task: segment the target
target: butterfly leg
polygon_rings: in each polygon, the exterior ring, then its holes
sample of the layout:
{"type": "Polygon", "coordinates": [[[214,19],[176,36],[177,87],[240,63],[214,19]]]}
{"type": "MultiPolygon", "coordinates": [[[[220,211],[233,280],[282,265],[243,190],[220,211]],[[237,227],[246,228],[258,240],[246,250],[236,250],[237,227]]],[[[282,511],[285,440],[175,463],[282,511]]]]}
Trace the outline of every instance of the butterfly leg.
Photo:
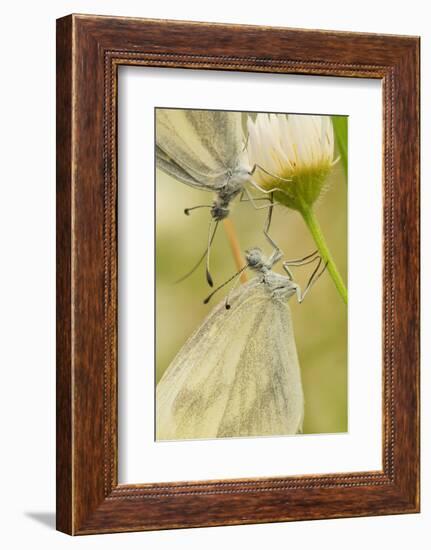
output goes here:
{"type": "Polygon", "coordinates": [[[272,202],[271,204],[267,204],[258,206],[256,203],[258,201],[271,201],[270,197],[253,197],[249,191],[250,190],[243,190],[241,193],[240,197],[239,202],[250,202],[254,208],[256,210],[260,210],[268,208],[270,208],[279,204],[281,203],[276,203],[272,202]],[[244,195],[247,195],[247,198],[244,198],[244,195]]]}
{"type": "Polygon", "coordinates": [[[275,174],[272,173],[267,170],[260,165],[259,164],[255,164],[252,169],[248,174],[253,175],[257,168],[258,169],[259,169],[269,176],[284,182],[290,183],[293,180],[290,178],[284,178],[275,174]]]}
{"type": "MultiPolygon", "coordinates": [[[[256,189],[263,193],[268,194],[273,193],[277,191],[282,193],[291,198],[292,198],[290,194],[284,189],[278,187],[274,187],[269,190],[267,190],[263,188],[255,181],[254,181],[252,177],[248,182],[249,183],[256,189]]],[[[283,181],[283,178],[279,178],[278,176],[274,176],[275,178],[282,179],[283,181]]],[[[285,180],[286,181],[291,181],[289,180],[285,180]]]]}
{"type": "MultiPolygon", "coordinates": [[[[273,268],[271,267],[276,264],[283,256],[283,252],[281,250],[268,234],[267,228],[264,228],[264,233],[266,237],[272,245],[274,249],[271,255],[268,259],[267,264],[269,268],[273,268]]],[[[267,227],[269,227],[270,220],[269,218],[269,222],[267,219],[267,227]]]]}
{"type": "Polygon", "coordinates": [[[315,251],[305,257],[294,259],[287,260],[283,263],[287,265],[299,266],[306,265],[316,260],[316,255],[318,254],[318,250],[315,250],[315,251]]]}
{"type": "MultiPolygon", "coordinates": [[[[253,176],[254,172],[259,169],[271,177],[281,182],[288,183],[292,182],[292,178],[284,178],[276,174],[271,173],[260,165],[255,164],[252,169],[249,173],[250,176],[253,176]]],[[[253,186],[259,190],[264,193],[269,193],[273,192],[278,191],[284,194],[288,197],[292,198],[292,197],[287,190],[282,188],[274,187],[269,191],[264,189],[251,177],[250,182],[253,186]]]]}
{"type": "Polygon", "coordinates": [[[287,260],[282,263],[283,267],[286,272],[291,280],[293,279],[292,273],[289,267],[291,266],[296,267],[307,265],[314,262],[319,261],[320,257],[317,250],[312,253],[302,258],[287,260]]]}
{"type": "Polygon", "coordinates": [[[292,272],[286,263],[287,262],[283,262],[282,267],[283,265],[283,268],[287,274],[288,277],[290,281],[293,281],[294,277],[292,272]]]}
{"type": "Polygon", "coordinates": [[[313,272],[303,292],[299,286],[300,285],[295,285],[295,290],[297,297],[298,303],[302,303],[302,302],[312,287],[320,277],[326,269],[328,262],[326,262],[322,269],[319,271],[321,265],[323,261],[319,255],[319,260],[316,267],[313,272]]]}
{"type": "Polygon", "coordinates": [[[265,223],[264,229],[263,231],[265,236],[272,246],[274,247],[275,251],[280,251],[280,249],[273,239],[271,238],[269,234],[269,230],[271,225],[273,213],[273,208],[274,204],[273,199],[273,193],[271,193],[270,198],[271,203],[267,216],[265,223]]]}
{"type": "Polygon", "coordinates": [[[316,261],[320,260],[320,256],[317,255],[318,251],[316,250],[312,253],[302,258],[287,260],[282,263],[283,268],[287,274],[290,280],[293,280],[293,274],[290,268],[291,265],[295,267],[307,265],[316,261]]]}
{"type": "MultiPolygon", "coordinates": [[[[248,199],[244,199],[250,201],[256,210],[268,208],[268,213],[263,231],[264,235],[275,251],[280,251],[279,247],[271,237],[269,234],[269,231],[272,219],[273,211],[274,206],[276,206],[281,203],[274,203],[274,199],[272,190],[270,193],[270,197],[255,198],[251,195],[250,190],[245,187],[243,192],[247,195],[248,199]],[[257,200],[269,200],[270,204],[258,206],[253,203],[257,200]]],[[[277,257],[274,263],[279,260],[283,255],[277,257]]]]}

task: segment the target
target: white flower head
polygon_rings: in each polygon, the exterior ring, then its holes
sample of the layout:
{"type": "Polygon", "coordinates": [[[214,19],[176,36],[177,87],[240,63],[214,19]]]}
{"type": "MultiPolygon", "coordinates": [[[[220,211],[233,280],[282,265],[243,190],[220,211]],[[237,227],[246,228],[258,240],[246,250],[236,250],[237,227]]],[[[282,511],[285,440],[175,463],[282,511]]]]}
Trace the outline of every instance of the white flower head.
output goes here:
{"type": "Polygon", "coordinates": [[[250,116],[247,123],[249,136],[247,149],[251,166],[256,166],[253,177],[256,183],[266,190],[276,189],[283,190],[277,192],[277,200],[294,209],[301,210],[305,207],[311,207],[320,195],[325,181],[335,162],[334,157],[334,132],[330,116],[308,115],[292,115],[259,113],[254,122],[250,116]]]}

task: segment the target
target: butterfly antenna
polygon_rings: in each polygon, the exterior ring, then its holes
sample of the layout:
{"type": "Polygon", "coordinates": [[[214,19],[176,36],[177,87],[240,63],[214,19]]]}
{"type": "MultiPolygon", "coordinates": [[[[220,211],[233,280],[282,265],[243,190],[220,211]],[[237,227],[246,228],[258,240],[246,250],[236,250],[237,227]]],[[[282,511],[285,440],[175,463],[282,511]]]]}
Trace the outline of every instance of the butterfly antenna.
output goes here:
{"type": "Polygon", "coordinates": [[[184,209],[184,214],[186,215],[190,215],[190,212],[197,209],[204,208],[212,208],[212,205],[198,205],[193,207],[187,208],[184,209]]]}
{"type": "Polygon", "coordinates": [[[214,228],[212,231],[213,224],[213,220],[211,220],[209,228],[208,237],[208,242],[206,254],[206,278],[208,283],[210,287],[213,287],[214,285],[212,277],[210,273],[210,253],[211,245],[215,236],[219,222],[217,220],[215,223],[214,228]]]}
{"type": "Polygon", "coordinates": [[[238,277],[233,285],[229,291],[228,295],[226,296],[225,303],[225,309],[228,310],[231,308],[230,301],[230,297],[240,281],[240,278],[238,277]]]}
{"type": "Polygon", "coordinates": [[[198,261],[190,271],[188,272],[183,276],[175,281],[174,280],[174,284],[177,284],[185,280],[195,272],[204,259],[207,253],[207,249],[206,248],[204,252],[198,261]]]}
{"type": "MultiPolygon", "coordinates": [[[[199,259],[192,269],[180,278],[173,282],[176,284],[180,283],[185,280],[195,272],[205,258],[208,252],[208,246],[207,246],[204,251],[204,252],[199,259]]],[[[211,238],[210,245],[211,246],[215,236],[215,231],[214,231],[211,238]]]]}
{"type": "MultiPolygon", "coordinates": [[[[248,268],[248,265],[246,265],[243,267],[236,273],[222,284],[218,287],[205,299],[203,303],[207,304],[210,300],[218,291],[224,287],[241,274],[244,270],[248,268]]],[[[226,308],[229,310],[230,306],[226,308]]]]}

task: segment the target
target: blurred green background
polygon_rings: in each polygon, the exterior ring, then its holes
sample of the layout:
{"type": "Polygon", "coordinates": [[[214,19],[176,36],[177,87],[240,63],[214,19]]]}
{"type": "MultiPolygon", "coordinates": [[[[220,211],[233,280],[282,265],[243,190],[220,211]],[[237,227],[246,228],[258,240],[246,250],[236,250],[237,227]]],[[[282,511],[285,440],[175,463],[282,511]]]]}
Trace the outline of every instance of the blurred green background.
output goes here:
{"type": "MultiPolygon", "coordinates": [[[[208,209],[200,209],[186,216],[183,208],[212,202],[212,194],[190,188],[157,169],[156,178],[156,378],[157,382],[192,332],[198,327],[214,305],[224,298],[225,292],[221,291],[209,305],[204,305],[203,300],[211,290],[206,283],[203,264],[192,276],[177,285],[173,283],[192,267],[205,249],[210,215],[208,209]]],[[[337,292],[328,274],[324,273],[302,304],[298,304],[294,296],[290,301],[305,397],[304,433],[331,433],[347,431],[347,309],[337,292]]],[[[316,206],[316,214],[336,263],[344,280],[347,285],[347,182],[342,162],[337,162],[329,178],[326,190],[316,206]]],[[[313,241],[300,215],[282,206],[276,206],[270,234],[284,252],[286,258],[302,257],[316,250],[313,241]]],[[[250,203],[239,203],[237,198],[232,205],[231,218],[235,225],[242,250],[259,245],[268,255],[272,251],[262,233],[267,211],[256,211],[250,203]]],[[[216,287],[237,271],[222,224],[221,223],[211,251],[211,272],[216,287]]],[[[312,266],[293,268],[296,281],[304,288],[312,271],[312,266]]],[[[280,264],[273,269],[284,274],[280,264]]]]}

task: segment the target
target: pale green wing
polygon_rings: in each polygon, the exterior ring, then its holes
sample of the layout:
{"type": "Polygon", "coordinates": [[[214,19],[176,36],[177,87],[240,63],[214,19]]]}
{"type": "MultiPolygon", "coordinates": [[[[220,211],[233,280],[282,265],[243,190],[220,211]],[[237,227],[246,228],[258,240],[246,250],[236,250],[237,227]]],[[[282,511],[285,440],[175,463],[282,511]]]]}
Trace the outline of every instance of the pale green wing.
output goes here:
{"type": "Polygon", "coordinates": [[[236,166],[239,157],[244,148],[244,140],[243,135],[241,113],[237,112],[196,110],[185,111],[187,119],[196,132],[205,148],[217,162],[219,166],[232,169],[236,166]]]}
{"type": "MultiPolygon", "coordinates": [[[[268,298],[265,306],[255,317],[251,331],[235,369],[235,378],[230,389],[223,416],[218,429],[217,437],[263,436],[296,434],[302,430],[304,403],[300,371],[294,336],[290,310],[287,303],[268,298]]],[[[264,288],[261,292],[267,292],[264,288]]]]}
{"type": "Polygon", "coordinates": [[[202,184],[191,176],[190,173],[185,170],[176,162],[172,159],[156,144],[156,157],[157,167],[169,175],[181,182],[196,188],[207,190],[207,186],[202,184]]]}
{"type": "Polygon", "coordinates": [[[156,109],[156,158],[157,166],[170,175],[182,182],[201,189],[216,190],[224,186],[227,180],[228,170],[233,169],[238,161],[239,154],[243,147],[243,143],[240,113],[222,112],[174,109],[156,109]]]}
{"type": "Polygon", "coordinates": [[[288,306],[271,298],[264,286],[255,279],[239,289],[231,298],[231,310],[226,310],[223,302],[214,309],[201,326],[186,343],[170,365],[157,386],[156,395],[156,432],[158,440],[192,439],[262,435],[279,435],[296,433],[301,429],[303,412],[303,400],[299,368],[288,306]]]}

